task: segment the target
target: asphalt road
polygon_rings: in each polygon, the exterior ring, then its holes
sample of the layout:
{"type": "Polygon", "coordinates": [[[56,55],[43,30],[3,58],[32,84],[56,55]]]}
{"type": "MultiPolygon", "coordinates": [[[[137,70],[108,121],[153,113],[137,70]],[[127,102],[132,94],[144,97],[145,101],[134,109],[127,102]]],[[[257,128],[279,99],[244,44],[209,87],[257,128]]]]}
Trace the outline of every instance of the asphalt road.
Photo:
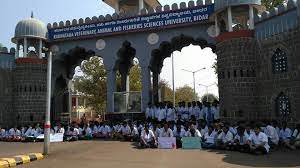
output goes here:
{"type": "MultiPolygon", "coordinates": [[[[51,154],[43,160],[34,162],[17,167],[40,168],[100,168],[154,168],[202,168],[215,168],[254,167],[300,167],[300,150],[294,151],[277,151],[265,156],[255,156],[236,152],[222,151],[210,151],[188,150],[168,150],[150,149],[144,150],[136,149],[131,143],[114,141],[83,141],[79,142],[73,142],[55,143],[51,144],[51,154]]],[[[6,157],[33,152],[42,152],[43,143],[8,143],[0,142],[0,157],[6,157]]]]}

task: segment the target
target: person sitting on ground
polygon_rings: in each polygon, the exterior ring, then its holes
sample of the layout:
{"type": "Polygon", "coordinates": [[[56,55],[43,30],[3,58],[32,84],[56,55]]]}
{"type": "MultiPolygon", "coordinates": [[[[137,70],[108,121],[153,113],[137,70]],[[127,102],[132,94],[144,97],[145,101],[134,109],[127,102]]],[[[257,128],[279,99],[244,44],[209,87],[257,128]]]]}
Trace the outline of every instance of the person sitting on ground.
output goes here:
{"type": "Polygon", "coordinates": [[[137,127],[133,124],[130,125],[131,133],[129,136],[130,137],[130,141],[137,142],[138,142],[139,138],[139,133],[137,127]]]}
{"type": "Polygon", "coordinates": [[[269,153],[269,150],[270,146],[268,144],[268,138],[266,134],[262,132],[261,133],[261,129],[260,125],[256,125],[254,131],[255,133],[250,135],[250,136],[247,141],[248,147],[248,151],[253,154],[265,154],[269,153]]]}
{"type": "Polygon", "coordinates": [[[92,130],[89,125],[90,124],[88,124],[84,126],[83,131],[83,137],[84,135],[83,139],[86,140],[92,140],[93,136],[92,134],[92,130]]]}
{"type": "Polygon", "coordinates": [[[5,134],[6,136],[6,130],[5,129],[1,127],[1,124],[0,126],[0,141],[4,141],[6,137],[5,134]]]}
{"type": "Polygon", "coordinates": [[[145,127],[143,131],[141,132],[140,145],[141,148],[157,148],[157,141],[154,134],[152,130],[149,130],[149,128],[146,124],[145,127]]]}
{"type": "Polygon", "coordinates": [[[212,126],[208,126],[208,132],[205,133],[202,140],[202,147],[205,149],[213,149],[215,148],[215,144],[217,133],[218,132],[215,132],[213,127],[212,126]]]}
{"type": "Polygon", "coordinates": [[[248,152],[248,147],[247,142],[248,138],[246,137],[244,133],[245,129],[243,127],[239,127],[233,141],[229,144],[229,150],[243,152],[248,152]]]}
{"type": "Polygon", "coordinates": [[[102,127],[101,131],[101,135],[103,139],[104,138],[107,139],[111,137],[111,129],[109,125],[105,122],[102,127]]]}
{"type": "Polygon", "coordinates": [[[181,148],[182,146],[181,138],[184,136],[184,131],[179,123],[177,123],[176,127],[177,128],[173,130],[173,134],[175,138],[176,136],[176,146],[177,148],[181,148]]]}
{"type": "Polygon", "coordinates": [[[268,141],[271,148],[276,148],[278,146],[279,140],[279,135],[278,135],[276,130],[274,126],[273,128],[274,123],[273,125],[273,121],[272,124],[268,123],[264,130],[264,133],[268,136],[268,140],[270,141],[268,141]]]}
{"type": "Polygon", "coordinates": [[[161,130],[159,137],[173,137],[173,133],[171,129],[169,127],[168,123],[165,123],[163,128],[161,130]]]}
{"type": "Polygon", "coordinates": [[[187,137],[197,137],[201,138],[202,136],[199,130],[195,128],[196,127],[192,125],[189,130],[187,134],[187,137]]]}
{"type": "Polygon", "coordinates": [[[300,124],[297,124],[292,136],[291,144],[295,147],[293,148],[299,148],[300,146],[300,124]]]}
{"type": "Polygon", "coordinates": [[[282,129],[280,131],[279,136],[281,145],[283,145],[283,146],[293,150],[296,148],[292,145],[291,144],[292,132],[290,128],[287,127],[287,123],[285,122],[283,122],[282,125],[282,129]]]}
{"type": "Polygon", "coordinates": [[[125,141],[130,141],[131,137],[131,131],[130,127],[126,121],[124,121],[122,126],[121,127],[119,131],[120,134],[121,132],[121,139],[125,141]]]}
{"type": "Polygon", "coordinates": [[[234,137],[233,136],[232,132],[229,131],[229,127],[228,126],[224,126],[222,129],[222,131],[218,136],[216,146],[219,149],[227,149],[228,151],[229,147],[229,143],[231,143],[234,137]]]}
{"type": "Polygon", "coordinates": [[[70,132],[69,130],[66,136],[65,140],[70,142],[75,141],[77,141],[79,137],[78,138],[79,134],[79,130],[77,128],[71,127],[70,128],[70,132]]]}
{"type": "Polygon", "coordinates": [[[160,136],[162,128],[161,129],[161,125],[162,124],[158,123],[154,125],[153,130],[154,133],[156,138],[158,138],[160,136]]]}

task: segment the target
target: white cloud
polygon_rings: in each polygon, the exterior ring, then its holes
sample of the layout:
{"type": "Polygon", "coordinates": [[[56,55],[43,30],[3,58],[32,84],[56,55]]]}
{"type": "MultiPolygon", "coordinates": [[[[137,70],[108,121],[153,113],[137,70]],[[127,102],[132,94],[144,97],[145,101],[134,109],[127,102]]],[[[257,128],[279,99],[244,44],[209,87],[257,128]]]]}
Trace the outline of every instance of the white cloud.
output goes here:
{"type": "MultiPolygon", "coordinates": [[[[206,66],[206,69],[198,72],[195,75],[196,91],[200,97],[201,96],[206,93],[206,88],[203,86],[199,86],[199,84],[208,85],[212,84],[217,83],[217,77],[215,73],[213,68],[211,68],[217,56],[212,52],[211,48],[206,48],[202,49],[198,46],[189,45],[191,46],[183,48],[181,52],[176,51],[172,54],[174,54],[174,61],[175,83],[176,88],[186,85],[193,87],[193,74],[182,70],[182,69],[186,69],[191,71],[195,71],[200,69],[206,66]]],[[[164,64],[161,75],[161,78],[166,80],[172,87],[172,65],[171,58],[167,58],[164,60],[164,64]]],[[[214,94],[218,96],[218,88],[216,85],[209,87],[208,92],[214,94]]]]}

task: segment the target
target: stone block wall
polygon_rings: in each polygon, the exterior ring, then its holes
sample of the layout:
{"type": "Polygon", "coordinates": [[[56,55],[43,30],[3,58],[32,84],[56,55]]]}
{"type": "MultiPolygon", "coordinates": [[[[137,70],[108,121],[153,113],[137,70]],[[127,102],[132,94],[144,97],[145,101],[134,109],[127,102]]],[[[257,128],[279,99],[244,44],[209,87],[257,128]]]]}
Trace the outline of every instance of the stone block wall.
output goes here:
{"type": "Polygon", "coordinates": [[[256,49],[256,43],[254,37],[242,37],[240,38],[234,38],[225,40],[217,43],[218,70],[219,86],[221,115],[225,118],[232,118],[255,119],[257,116],[257,109],[256,105],[257,91],[256,82],[257,84],[256,75],[256,65],[257,63],[255,57],[256,49]]]}
{"type": "Polygon", "coordinates": [[[300,121],[300,59],[299,55],[300,51],[300,27],[283,33],[277,34],[268,38],[260,40],[259,41],[257,60],[258,64],[258,91],[259,95],[258,100],[258,110],[260,118],[273,119],[283,120],[287,120],[291,122],[295,122],[300,121]],[[272,58],[277,49],[279,49],[285,53],[287,58],[287,72],[275,73],[273,71],[273,67],[272,58]],[[288,97],[289,101],[290,110],[290,114],[286,116],[285,115],[281,115],[277,105],[277,99],[282,93],[288,97]]]}
{"type": "Polygon", "coordinates": [[[46,88],[47,66],[46,61],[38,60],[40,61],[30,58],[22,58],[21,60],[19,59],[16,60],[16,67],[13,74],[14,82],[14,99],[13,103],[15,115],[14,116],[17,125],[31,124],[44,121],[46,108],[46,88]]]}

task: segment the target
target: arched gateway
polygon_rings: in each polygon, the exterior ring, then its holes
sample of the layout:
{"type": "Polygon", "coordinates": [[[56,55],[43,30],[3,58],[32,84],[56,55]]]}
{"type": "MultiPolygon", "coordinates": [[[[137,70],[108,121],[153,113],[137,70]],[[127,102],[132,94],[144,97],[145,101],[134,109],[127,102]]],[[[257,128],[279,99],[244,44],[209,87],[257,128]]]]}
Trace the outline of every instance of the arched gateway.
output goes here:
{"type": "MultiPolygon", "coordinates": [[[[175,4],[163,6],[156,0],[138,0],[123,1],[103,0],[117,11],[112,15],[102,16],[48,24],[47,39],[41,38],[35,38],[31,42],[29,36],[16,36],[13,41],[17,44],[18,53],[21,45],[25,47],[23,51],[27,51],[27,43],[36,46],[38,53],[42,53],[38,45],[45,45],[50,47],[53,54],[52,89],[53,116],[66,107],[59,107],[60,101],[69,102],[66,95],[55,96],[59,90],[67,90],[69,81],[73,76],[75,67],[79,65],[82,61],[92,56],[98,56],[103,58],[105,67],[107,71],[107,113],[113,113],[113,94],[116,90],[116,70],[121,71],[123,91],[127,91],[129,69],[132,65],[133,58],[137,58],[142,70],[142,111],[144,111],[148,102],[157,100],[158,94],[158,80],[164,59],[170,56],[173,51],[180,50],[184,47],[191,44],[198,45],[202,47],[211,47],[217,55],[217,59],[221,112],[222,117],[254,119],[263,118],[269,119],[278,117],[276,109],[277,105],[275,97],[281,92],[289,95],[289,113],[287,117],[292,120],[299,119],[300,99],[299,81],[300,77],[300,60],[297,56],[300,44],[299,40],[300,36],[299,31],[300,1],[291,0],[269,11],[264,11],[260,0],[215,0],[214,3],[210,0],[175,4]],[[272,57],[279,47],[285,54],[284,63],[288,68],[282,71],[274,73],[274,62],[281,66],[281,55],[277,54],[276,58],[272,57]]],[[[17,69],[21,67],[20,55],[16,54],[17,69]]],[[[15,112],[17,117],[21,112],[18,108],[15,112]]],[[[21,91],[23,86],[16,84],[19,88],[15,89],[21,91]]],[[[24,52],[23,63],[28,54],[24,52]]],[[[15,97],[16,101],[25,97],[15,97]]]]}

